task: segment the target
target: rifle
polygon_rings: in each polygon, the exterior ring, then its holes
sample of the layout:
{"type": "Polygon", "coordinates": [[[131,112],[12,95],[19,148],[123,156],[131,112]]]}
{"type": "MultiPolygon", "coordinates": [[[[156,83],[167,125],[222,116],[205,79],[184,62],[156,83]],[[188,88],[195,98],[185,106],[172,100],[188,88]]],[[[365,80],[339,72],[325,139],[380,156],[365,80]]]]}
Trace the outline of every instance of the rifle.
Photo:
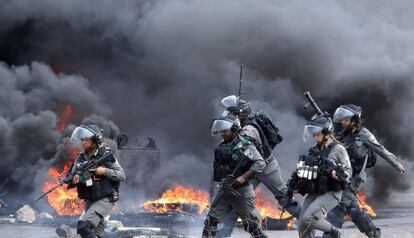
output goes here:
{"type": "Polygon", "coordinates": [[[282,213],[281,212],[279,220],[281,220],[283,216],[286,211],[285,207],[289,206],[290,205],[296,206],[298,205],[297,201],[293,201],[292,203],[293,197],[293,192],[296,188],[296,187],[298,180],[297,174],[298,173],[294,172],[291,177],[287,182],[287,189],[288,187],[287,194],[287,199],[284,204],[280,204],[282,213]]]}
{"type": "Polygon", "coordinates": [[[243,64],[241,64],[240,67],[240,71],[239,84],[238,93],[238,97],[240,98],[246,94],[243,92],[242,91],[242,84],[243,80],[242,76],[243,70],[243,64]]]}
{"type": "Polygon", "coordinates": [[[74,176],[79,175],[86,173],[88,173],[90,169],[92,169],[98,167],[103,164],[107,162],[114,162],[115,160],[112,152],[103,155],[99,158],[98,159],[94,159],[77,164],[74,165],[78,167],[75,173],[70,173],[70,170],[68,173],[65,179],[63,180],[59,180],[59,184],[54,187],[43,194],[34,200],[34,202],[36,202],[59,187],[64,185],[65,184],[69,184],[73,181],[74,176]]]}
{"type": "Polygon", "coordinates": [[[251,160],[244,156],[241,156],[240,160],[237,165],[235,169],[233,170],[231,174],[227,175],[225,179],[221,182],[220,188],[216,196],[211,204],[212,208],[216,207],[218,203],[222,198],[224,194],[227,190],[232,190],[237,194],[239,193],[235,190],[234,190],[233,186],[238,175],[239,177],[241,170],[239,169],[246,167],[249,162],[250,164],[251,160]]]}
{"type": "Polygon", "coordinates": [[[346,186],[349,186],[351,183],[347,176],[347,175],[342,167],[336,165],[336,164],[329,160],[325,158],[321,158],[324,160],[324,172],[329,176],[331,176],[332,171],[335,170],[336,174],[336,176],[340,181],[340,182],[346,186]]]}
{"type": "Polygon", "coordinates": [[[322,111],[311,96],[309,91],[306,91],[304,94],[304,95],[308,101],[309,102],[304,105],[305,110],[306,109],[308,109],[310,105],[314,109],[317,115],[322,116],[329,117],[330,115],[326,111],[324,112],[322,111]]]}

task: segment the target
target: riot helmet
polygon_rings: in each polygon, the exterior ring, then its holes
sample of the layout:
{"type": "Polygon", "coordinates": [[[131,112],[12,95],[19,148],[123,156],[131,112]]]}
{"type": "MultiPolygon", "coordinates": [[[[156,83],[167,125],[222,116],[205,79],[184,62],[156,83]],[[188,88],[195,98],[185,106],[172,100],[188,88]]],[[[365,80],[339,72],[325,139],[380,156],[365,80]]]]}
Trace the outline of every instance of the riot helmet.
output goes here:
{"type": "Polygon", "coordinates": [[[326,116],[320,115],[314,115],[311,120],[307,122],[304,128],[303,136],[303,140],[306,141],[310,138],[312,138],[314,134],[316,134],[320,132],[322,132],[325,134],[329,134],[333,132],[334,128],[333,123],[331,118],[326,116]]]}
{"type": "Polygon", "coordinates": [[[229,130],[236,131],[240,130],[240,122],[238,118],[230,115],[226,115],[228,116],[221,117],[217,119],[213,120],[212,124],[211,125],[211,134],[214,136],[220,135],[229,130]]]}
{"type": "MultiPolygon", "coordinates": [[[[247,101],[235,95],[231,95],[222,99],[221,103],[226,109],[229,112],[236,115],[246,115],[246,116],[250,115],[252,111],[251,110],[250,103],[247,101]]],[[[227,113],[223,113],[224,116],[227,113]]]]}
{"type": "Polygon", "coordinates": [[[103,136],[103,130],[98,127],[99,126],[93,125],[81,125],[77,127],[76,127],[71,136],[71,140],[76,143],[80,143],[82,140],[86,139],[90,139],[96,143],[96,144],[100,144],[102,142],[103,136]]]}
{"type": "Polygon", "coordinates": [[[333,121],[336,123],[340,123],[343,119],[347,118],[351,118],[355,117],[359,118],[361,117],[362,109],[361,107],[353,104],[345,104],[347,105],[342,105],[336,109],[333,117],[333,121]]]}

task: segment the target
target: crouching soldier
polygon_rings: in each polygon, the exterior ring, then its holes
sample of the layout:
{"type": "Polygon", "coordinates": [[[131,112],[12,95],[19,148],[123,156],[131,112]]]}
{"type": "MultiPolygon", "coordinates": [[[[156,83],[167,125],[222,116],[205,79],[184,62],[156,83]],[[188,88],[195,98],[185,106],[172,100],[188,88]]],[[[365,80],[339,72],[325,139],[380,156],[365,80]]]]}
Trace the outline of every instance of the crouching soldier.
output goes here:
{"type": "Polygon", "coordinates": [[[349,183],[349,179],[352,175],[352,171],[348,155],[346,149],[341,144],[337,142],[333,136],[333,125],[332,120],[328,117],[322,115],[313,117],[306,125],[304,131],[304,139],[313,138],[316,144],[310,148],[307,156],[301,156],[296,170],[293,174],[290,184],[292,190],[306,196],[302,208],[299,223],[299,238],[313,238],[316,230],[320,230],[334,238],[339,238],[343,237],[342,232],[339,228],[334,226],[325,219],[325,215],[331,210],[337,206],[341,200],[342,191],[349,183]]]}
{"type": "Polygon", "coordinates": [[[77,233],[83,238],[89,238],[104,237],[104,231],[106,223],[105,219],[110,213],[115,203],[119,198],[119,188],[120,182],[125,180],[125,173],[117,161],[110,148],[102,146],[103,131],[95,125],[81,125],[74,130],[71,136],[73,142],[81,143],[83,150],[76,159],[67,177],[72,176],[73,178],[68,188],[77,187],[78,198],[85,200],[85,210],[80,217],[77,226],[77,233]],[[79,171],[79,169],[90,163],[96,162],[97,165],[87,171],[79,171]],[[101,159],[105,157],[104,161],[101,159]]]}

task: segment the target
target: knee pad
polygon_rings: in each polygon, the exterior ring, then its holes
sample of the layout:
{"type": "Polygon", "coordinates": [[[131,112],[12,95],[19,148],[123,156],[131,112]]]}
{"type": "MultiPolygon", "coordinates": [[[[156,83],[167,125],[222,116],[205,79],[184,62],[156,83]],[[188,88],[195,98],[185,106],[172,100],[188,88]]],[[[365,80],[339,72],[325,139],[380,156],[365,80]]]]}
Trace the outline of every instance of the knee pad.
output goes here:
{"type": "Polygon", "coordinates": [[[338,207],[336,207],[330,211],[328,213],[326,219],[329,222],[334,226],[340,228],[342,228],[344,222],[345,212],[339,205],[338,207]]]}
{"type": "Polygon", "coordinates": [[[358,206],[349,206],[347,210],[348,215],[352,217],[355,216],[360,216],[365,214],[363,213],[365,213],[363,209],[358,206]]]}
{"type": "Polygon", "coordinates": [[[77,233],[83,238],[96,238],[96,236],[92,230],[91,229],[91,225],[90,223],[86,221],[80,220],[77,224],[77,233]]]}
{"type": "Polygon", "coordinates": [[[324,219],[324,216],[322,211],[320,210],[314,212],[308,216],[306,217],[301,217],[299,221],[299,227],[306,228],[304,229],[309,229],[311,227],[312,223],[318,220],[324,219]]]}

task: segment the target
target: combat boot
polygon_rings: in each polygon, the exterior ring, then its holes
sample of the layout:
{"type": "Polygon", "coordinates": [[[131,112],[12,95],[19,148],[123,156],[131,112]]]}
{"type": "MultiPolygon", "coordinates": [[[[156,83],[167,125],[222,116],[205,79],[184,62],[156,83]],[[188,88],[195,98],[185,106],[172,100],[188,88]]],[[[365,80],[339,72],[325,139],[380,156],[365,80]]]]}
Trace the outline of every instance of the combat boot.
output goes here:
{"type": "Polygon", "coordinates": [[[252,237],[253,238],[268,238],[267,236],[262,229],[258,228],[258,229],[253,230],[255,231],[250,232],[250,234],[252,237]]]}
{"type": "Polygon", "coordinates": [[[344,238],[342,229],[340,229],[336,227],[333,226],[331,230],[330,230],[328,234],[333,238],[344,238]]]}
{"type": "Polygon", "coordinates": [[[369,238],[380,238],[381,236],[381,229],[377,228],[375,228],[375,231],[370,232],[366,234],[369,238]]]}

